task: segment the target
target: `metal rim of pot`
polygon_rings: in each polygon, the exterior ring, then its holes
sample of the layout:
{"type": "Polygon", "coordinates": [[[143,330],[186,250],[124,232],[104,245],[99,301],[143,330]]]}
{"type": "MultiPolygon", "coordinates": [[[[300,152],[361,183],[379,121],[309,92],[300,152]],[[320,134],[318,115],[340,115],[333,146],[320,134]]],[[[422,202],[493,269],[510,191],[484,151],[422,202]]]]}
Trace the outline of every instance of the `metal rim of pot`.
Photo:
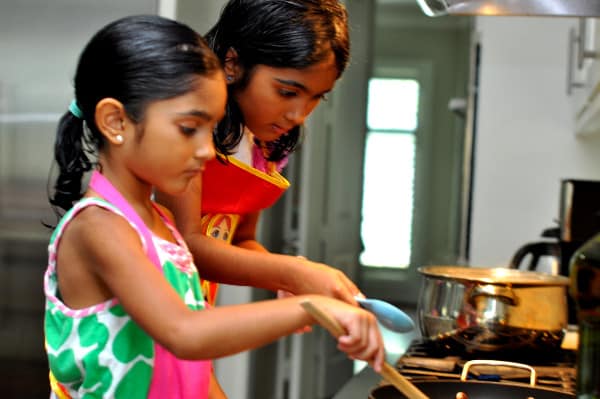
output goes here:
{"type": "Polygon", "coordinates": [[[418,272],[426,276],[441,278],[457,281],[466,281],[493,284],[501,284],[520,285],[535,286],[539,285],[548,286],[568,286],[569,282],[568,278],[564,276],[554,275],[533,271],[528,271],[497,267],[493,268],[481,267],[449,266],[426,266],[418,268],[418,272]]]}

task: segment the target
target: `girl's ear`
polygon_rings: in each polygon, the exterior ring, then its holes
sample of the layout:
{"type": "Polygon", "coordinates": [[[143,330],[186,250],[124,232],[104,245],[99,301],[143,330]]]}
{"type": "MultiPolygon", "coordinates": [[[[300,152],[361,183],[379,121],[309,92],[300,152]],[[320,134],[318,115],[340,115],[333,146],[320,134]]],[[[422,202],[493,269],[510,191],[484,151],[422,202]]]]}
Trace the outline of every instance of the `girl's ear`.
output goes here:
{"type": "Polygon", "coordinates": [[[227,84],[233,83],[237,81],[240,77],[242,73],[241,67],[239,64],[239,60],[237,52],[234,48],[230,47],[227,51],[224,62],[224,70],[226,78],[227,84]]]}
{"type": "Polygon", "coordinates": [[[113,98],[105,98],[100,100],[96,106],[95,115],[96,124],[98,128],[108,141],[114,144],[122,144],[124,140],[125,124],[126,119],[127,119],[123,104],[119,101],[113,98]]]}

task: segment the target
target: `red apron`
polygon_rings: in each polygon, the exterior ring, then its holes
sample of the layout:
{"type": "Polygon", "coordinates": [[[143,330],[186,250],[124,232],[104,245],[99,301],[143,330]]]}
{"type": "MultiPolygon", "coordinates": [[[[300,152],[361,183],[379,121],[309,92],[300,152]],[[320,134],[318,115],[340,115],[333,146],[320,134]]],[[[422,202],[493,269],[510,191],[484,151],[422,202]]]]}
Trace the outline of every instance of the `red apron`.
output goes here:
{"type": "MultiPolygon", "coordinates": [[[[289,187],[289,182],[276,170],[266,173],[250,166],[232,157],[225,159],[221,155],[206,164],[202,177],[202,198],[201,202],[202,230],[207,236],[223,240],[231,243],[241,215],[258,212],[273,205],[289,187]]],[[[218,287],[218,284],[202,279],[202,286],[208,301],[211,305],[215,304],[218,287]]]]}

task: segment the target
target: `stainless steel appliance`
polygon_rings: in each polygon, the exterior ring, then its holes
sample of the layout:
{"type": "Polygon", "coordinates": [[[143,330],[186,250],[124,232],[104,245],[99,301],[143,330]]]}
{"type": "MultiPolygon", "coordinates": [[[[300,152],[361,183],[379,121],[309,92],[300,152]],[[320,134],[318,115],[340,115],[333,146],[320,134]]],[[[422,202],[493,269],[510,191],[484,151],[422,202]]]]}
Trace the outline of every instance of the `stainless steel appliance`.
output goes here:
{"type": "Polygon", "coordinates": [[[558,263],[554,273],[569,277],[569,263],[574,252],[578,248],[600,230],[600,180],[564,179],[560,183],[560,189],[558,225],[544,230],[542,236],[546,240],[527,243],[517,250],[510,261],[510,267],[531,270],[538,270],[543,257],[554,258],[558,263]],[[527,258],[527,263],[525,266],[521,263],[527,258]]]}
{"type": "Polygon", "coordinates": [[[596,233],[600,231],[600,181],[575,179],[563,179],[561,182],[559,220],[559,227],[560,231],[559,240],[561,251],[561,266],[560,275],[569,276],[569,265],[570,259],[574,252],[579,247],[596,233]]]}
{"type": "Polygon", "coordinates": [[[555,16],[578,17],[596,17],[600,16],[600,3],[595,0],[480,0],[417,0],[424,13],[430,16],[451,15],[490,15],[513,16],[555,16]]]}
{"type": "Polygon", "coordinates": [[[525,268],[529,270],[538,270],[540,262],[544,256],[556,257],[558,261],[557,275],[569,276],[569,265],[570,259],[576,249],[600,230],[600,181],[575,179],[562,179],[560,187],[558,226],[544,230],[542,234],[547,240],[525,244],[515,252],[510,263],[511,268],[523,268],[521,264],[525,258],[530,257],[528,264],[525,268]]]}
{"type": "MultiPolygon", "coordinates": [[[[543,271],[568,277],[571,257],[580,246],[600,230],[600,181],[579,179],[562,179],[560,185],[560,198],[558,222],[558,226],[544,230],[542,235],[546,240],[527,243],[518,249],[512,257],[509,263],[509,268],[543,271]]],[[[569,322],[573,325],[576,321],[574,304],[572,298],[568,296],[569,322]]]]}

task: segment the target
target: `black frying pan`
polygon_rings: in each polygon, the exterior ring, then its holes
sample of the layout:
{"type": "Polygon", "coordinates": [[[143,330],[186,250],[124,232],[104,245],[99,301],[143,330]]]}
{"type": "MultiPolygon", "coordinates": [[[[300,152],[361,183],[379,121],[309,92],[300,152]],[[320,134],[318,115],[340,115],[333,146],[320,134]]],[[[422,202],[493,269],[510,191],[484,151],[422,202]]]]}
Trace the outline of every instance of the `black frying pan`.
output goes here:
{"type": "MultiPolygon", "coordinates": [[[[465,363],[459,380],[416,380],[412,382],[423,394],[432,399],[558,399],[576,399],[574,395],[552,388],[536,386],[536,373],[534,368],[526,364],[502,361],[480,359],[482,360],[471,360],[465,363]],[[504,383],[473,380],[468,379],[470,368],[478,365],[491,365],[527,369],[530,373],[530,381],[529,385],[521,383],[508,382],[504,383]],[[460,393],[467,394],[466,395],[456,395],[460,393]]],[[[369,399],[403,399],[408,398],[392,386],[383,386],[373,390],[369,399]]]]}
{"type": "MultiPolygon", "coordinates": [[[[554,389],[515,383],[504,383],[477,381],[441,381],[412,381],[422,392],[432,399],[455,399],[458,392],[464,392],[470,399],[575,399],[575,395],[570,394],[554,389]]],[[[372,390],[369,399],[410,399],[397,390],[394,386],[389,385],[385,385],[372,390]]]]}

